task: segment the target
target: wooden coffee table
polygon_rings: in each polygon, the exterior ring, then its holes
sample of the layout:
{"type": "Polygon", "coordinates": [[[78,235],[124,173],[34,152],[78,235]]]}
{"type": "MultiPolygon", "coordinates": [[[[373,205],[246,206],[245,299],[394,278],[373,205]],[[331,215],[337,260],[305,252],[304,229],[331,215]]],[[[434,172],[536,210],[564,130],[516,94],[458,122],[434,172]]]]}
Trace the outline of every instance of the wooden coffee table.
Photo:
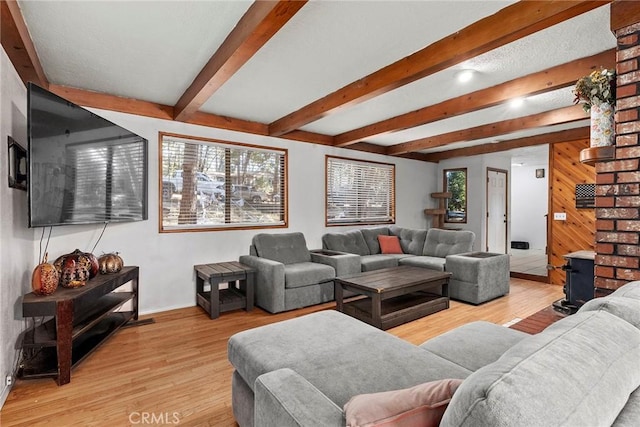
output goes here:
{"type": "Polygon", "coordinates": [[[437,271],[411,266],[400,266],[335,278],[335,295],[337,306],[337,310],[384,330],[391,328],[445,309],[449,308],[448,283],[451,273],[437,271]],[[364,296],[344,302],[344,290],[348,290],[364,296]]]}

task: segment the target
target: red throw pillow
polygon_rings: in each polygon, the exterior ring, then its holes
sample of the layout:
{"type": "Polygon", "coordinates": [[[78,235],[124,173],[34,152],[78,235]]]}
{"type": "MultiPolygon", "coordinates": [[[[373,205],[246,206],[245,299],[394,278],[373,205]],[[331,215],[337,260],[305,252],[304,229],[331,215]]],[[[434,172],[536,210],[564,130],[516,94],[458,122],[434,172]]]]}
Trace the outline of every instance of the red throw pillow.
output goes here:
{"type": "Polygon", "coordinates": [[[351,427],[433,427],[438,426],[450,400],[462,381],[458,379],[446,379],[421,384],[407,389],[360,395],[354,396],[345,404],[344,409],[346,420],[346,426],[351,427]]]}
{"type": "Polygon", "coordinates": [[[403,254],[403,253],[398,236],[392,236],[378,235],[378,239],[380,246],[382,254],[403,254]]]}

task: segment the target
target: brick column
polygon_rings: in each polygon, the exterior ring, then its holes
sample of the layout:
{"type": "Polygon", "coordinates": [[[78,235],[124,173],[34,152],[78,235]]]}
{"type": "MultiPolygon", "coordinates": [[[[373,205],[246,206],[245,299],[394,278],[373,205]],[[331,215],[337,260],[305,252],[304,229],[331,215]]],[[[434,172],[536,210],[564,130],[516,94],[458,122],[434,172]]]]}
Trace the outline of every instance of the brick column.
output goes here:
{"type": "Polygon", "coordinates": [[[612,30],[617,38],[617,82],[615,125],[616,129],[615,160],[596,163],[596,248],[595,271],[595,297],[604,296],[631,280],[640,280],[640,142],[638,136],[640,132],[640,23],[638,19],[640,8],[637,2],[626,2],[618,1],[611,4],[611,22],[612,30]]]}

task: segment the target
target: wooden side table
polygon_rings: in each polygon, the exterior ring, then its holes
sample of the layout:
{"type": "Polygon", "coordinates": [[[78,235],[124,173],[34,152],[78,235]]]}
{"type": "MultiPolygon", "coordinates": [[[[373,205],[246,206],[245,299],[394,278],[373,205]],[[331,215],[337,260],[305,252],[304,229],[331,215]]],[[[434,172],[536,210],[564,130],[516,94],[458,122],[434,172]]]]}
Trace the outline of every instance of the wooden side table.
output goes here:
{"type": "Polygon", "coordinates": [[[197,304],[203,308],[209,314],[211,319],[217,319],[222,312],[243,308],[247,311],[253,310],[254,299],[255,270],[238,262],[223,262],[193,266],[196,272],[196,294],[197,304]],[[228,283],[228,289],[219,289],[220,283],[228,283]],[[205,291],[204,286],[208,282],[211,286],[211,291],[205,291]]]}

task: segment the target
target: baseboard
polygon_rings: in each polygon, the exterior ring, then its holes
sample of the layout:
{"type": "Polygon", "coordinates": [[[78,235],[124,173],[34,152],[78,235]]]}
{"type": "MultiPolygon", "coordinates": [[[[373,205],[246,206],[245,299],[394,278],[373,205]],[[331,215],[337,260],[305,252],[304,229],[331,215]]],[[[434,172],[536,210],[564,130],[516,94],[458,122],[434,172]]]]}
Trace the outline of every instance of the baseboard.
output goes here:
{"type": "Polygon", "coordinates": [[[540,282],[545,283],[550,283],[550,279],[549,276],[542,276],[523,273],[515,272],[510,272],[510,277],[528,280],[540,282]]]}
{"type": "Polygon", "coordinates": [[[2,392],[2,394],[0,394],[0,410],[1,410],[11,390],[13,385],[9,386],[5,386],[2,392]]]}

